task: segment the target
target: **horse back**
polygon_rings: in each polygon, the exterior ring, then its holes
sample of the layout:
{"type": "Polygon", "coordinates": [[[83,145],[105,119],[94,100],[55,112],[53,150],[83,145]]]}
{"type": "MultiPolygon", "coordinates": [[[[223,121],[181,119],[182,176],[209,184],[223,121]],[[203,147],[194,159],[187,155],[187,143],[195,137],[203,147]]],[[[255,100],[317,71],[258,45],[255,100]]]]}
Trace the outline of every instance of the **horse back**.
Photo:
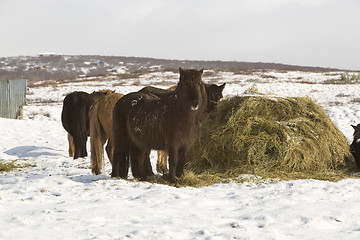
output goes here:
{"type": "Polygon", "coordinates": [[[177,97],[175,92],[169,92],[161,98],[147,98],[142,95],[133,95],[129,104],[128,116],[126,122],[127,130],[131,138],[137,145],[152,149],[160,150],[168,148],[169,144],[175,142],[181,145],[188,145],[190,139],[195,131],[196,127],[197,115],[191,112],[183,111],[177,105],[177,97]]]}
{"type": "Polygon", "coordinates": [[[150,86],[147,86],[138,91],[140,92],[148,94],[152,94],[158,97],[161,97],[165,95],[171,91],[168,90],[150,86]]]}
{"type": "MultiPolygon", "coordinates": [[[[133,140],[141,145],[139,141],[136,141],[137,138],[142,138],[146,137],[148,140],[148,132],[152,130],[158,121],[162,121],[159,117],[157,111],[152,107],[158,102],[159,98],[152,94],[147,94],[143,92],[134,92],[128,94],[124,96],[118,100],[114,107],[113,114],[113,128],[115,129],[119,129],[119,131],[129,133],[129,135],[133,140]],[[118,128],[122,128],[124,130],[121,130],[118,128]]],[[[159,139],[159,135],[162,136],[161,134],[156,134],[151,137],[152,141],[159,139]]],[[[115,130],[113,134],[117,134],[115,130]]]]}

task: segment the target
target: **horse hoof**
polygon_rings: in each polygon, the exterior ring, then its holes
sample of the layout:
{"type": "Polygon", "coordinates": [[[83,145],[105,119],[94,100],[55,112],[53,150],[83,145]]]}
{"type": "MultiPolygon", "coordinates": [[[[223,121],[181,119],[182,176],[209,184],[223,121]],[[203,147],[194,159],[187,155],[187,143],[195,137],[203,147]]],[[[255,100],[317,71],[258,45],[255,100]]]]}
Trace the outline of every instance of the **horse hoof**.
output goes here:
{"type": "Polygon", "coordinates": [[[171,184],[176,184],[177,183],[176,178],[173,178],[171,177],[170,176],[169,181],[171,184]]]}

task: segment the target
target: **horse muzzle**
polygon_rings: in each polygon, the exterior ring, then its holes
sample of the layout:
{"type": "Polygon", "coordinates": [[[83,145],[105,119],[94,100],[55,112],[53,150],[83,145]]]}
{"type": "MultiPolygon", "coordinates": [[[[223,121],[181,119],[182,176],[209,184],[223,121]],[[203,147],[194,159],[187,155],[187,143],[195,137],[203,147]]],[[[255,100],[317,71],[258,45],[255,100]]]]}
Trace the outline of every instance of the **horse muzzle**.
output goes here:
{"type": "Polygon", "coordinates": [[[195,105],[197,106],[191,106],[191,110],[193,111],[197,111],[199,108],[199,104],[195,105]]]}

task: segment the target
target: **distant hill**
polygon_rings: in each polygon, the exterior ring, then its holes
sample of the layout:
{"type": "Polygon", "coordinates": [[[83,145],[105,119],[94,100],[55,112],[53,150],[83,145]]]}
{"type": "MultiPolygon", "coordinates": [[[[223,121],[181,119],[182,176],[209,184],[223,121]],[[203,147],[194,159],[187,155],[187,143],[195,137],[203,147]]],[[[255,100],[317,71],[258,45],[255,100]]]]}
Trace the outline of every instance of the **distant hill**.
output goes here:
{"type": "Polygon", "coordinates": [[[70,55],[42,54],[38,56],[20,56],[16,57],[0,58],[0,80],[9,79],[49,80],[57,80],[72,79],[84,76],[103,76],[111,74],[137,74],[158,71],[177,71],[179,67],[185,68],[206,69],[229,71],[240,71],[254,69],[294,70],[301,71],[337,71],[338,69],[280,64],[276,63],[248,62],[224,61],[204,61],[182,60],[172,60],[136,57],[108,56],[86,55],[70,55]]]}

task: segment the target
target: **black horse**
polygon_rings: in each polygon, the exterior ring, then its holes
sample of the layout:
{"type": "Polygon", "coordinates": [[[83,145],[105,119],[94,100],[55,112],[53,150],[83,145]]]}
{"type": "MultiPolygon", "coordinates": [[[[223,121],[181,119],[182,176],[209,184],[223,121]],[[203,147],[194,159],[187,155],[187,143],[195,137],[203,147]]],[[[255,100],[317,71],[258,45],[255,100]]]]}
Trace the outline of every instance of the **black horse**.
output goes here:
{"type": "Polygon", "coordinates": [[[62,124],[64,128],[68,133],[69,147],[69,156],[75,159],[79,157],[83,157],[87,156],[86,144],[87,140],[87,136],[89,136],[89,110],[91,105],[95,102],[102,98],[107,94],[114,91],[107,90],[103,90],[105,91],[94,92],[90,94],[86,93],[87,92],[76,91],[69,94],[64,98],[61,118],[62,124]]]}
{"type": "Polygon", "coordinates": [[[354,128],[353,141],[350,146],[350,149],[353,156],[354,156],[355,162],[359,171],[360,171],[360,124],[356,125],[358,126],[350,125],[354,128]]]}
{"type": "Polygon", "coordinates": [[[186,153],[192,142],[192,139],[199,126],[200,120],[205,113],[207,100],[204,84],[200,78],[204,70],[184,70],[179,68],[180,78],[176,89],[165,94],[160,98],[153,95],[139,92],[131,93],[119,99],[114,108],[113,113],[113,135],[114,145],[112,177],[118,177],[127,178],[129,157],[130,159],[134,177],[144,179],[148,176],[153,174],[148,165],[149,154],[151,149],[160,150],[165,150],[169,153],[170,181],[175,182],[177,177],[182,176],[186,153]]]}
{"type": "Polygon", "coordinates": [[[223,98],[223,94],[222,93],[226,83],[221,84],[223,85],[209,84],[205,84],[206,91],[208,100],[207,105],[206,112],[209,113],[215,110],[216,105],[217,105],[221,98],[223,98]]]}

